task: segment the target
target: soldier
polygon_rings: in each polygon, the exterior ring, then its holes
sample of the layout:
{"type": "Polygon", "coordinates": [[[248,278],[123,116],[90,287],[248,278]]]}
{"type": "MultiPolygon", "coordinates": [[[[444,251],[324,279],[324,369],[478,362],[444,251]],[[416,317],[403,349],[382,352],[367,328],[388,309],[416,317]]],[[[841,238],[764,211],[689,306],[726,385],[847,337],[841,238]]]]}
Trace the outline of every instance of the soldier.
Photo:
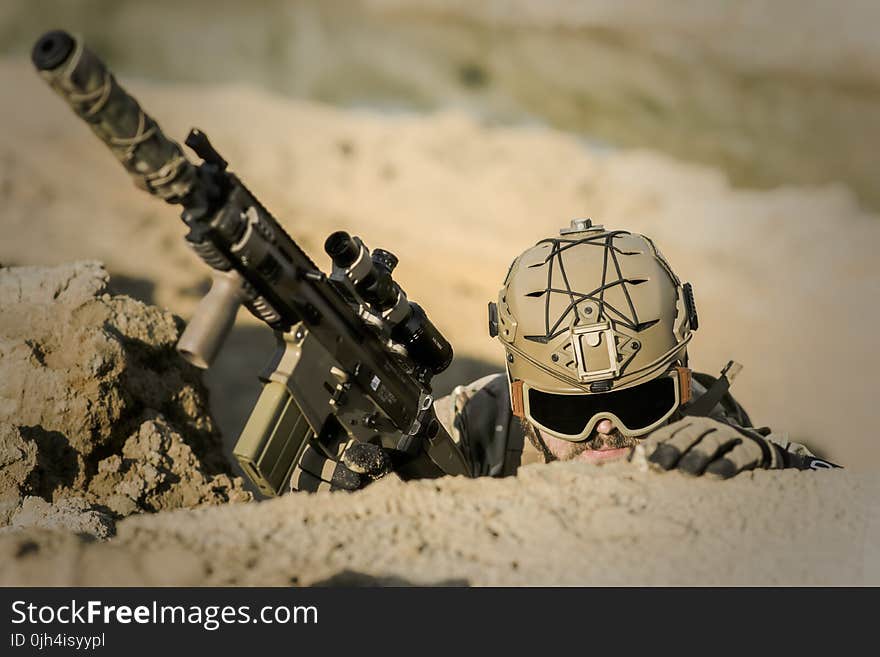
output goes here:
{"type": "MultiPolygon", "coordinates": [[[[718,378],[690,371],[686,349],[699,325],[691,284],[682,284],[650,238],[621,230],[608,231],[585,220],[576,220],[558,235],[542,240],[513,260],[496,302],[489,306],[489,333],[500,340],[506,350],[506,371],[458,388],[435,404],[437,414],[470,464],[473,476],[509,476],[524,464],[576,460],[598,463],[627,457],[642,442],[649,462],[661,470],[678,469],[688,474],[727,478],[745,470],[786,468],[815,469],[835,467],[766,428],[754,428],[745,411],[727,391],[740,366],[731,361],[718,378]]],[[[374,445],[359,443],[345,451],[340,464],[323,464],[323,487],[357,488],[389,471],[391,462],[374,445]]]]}

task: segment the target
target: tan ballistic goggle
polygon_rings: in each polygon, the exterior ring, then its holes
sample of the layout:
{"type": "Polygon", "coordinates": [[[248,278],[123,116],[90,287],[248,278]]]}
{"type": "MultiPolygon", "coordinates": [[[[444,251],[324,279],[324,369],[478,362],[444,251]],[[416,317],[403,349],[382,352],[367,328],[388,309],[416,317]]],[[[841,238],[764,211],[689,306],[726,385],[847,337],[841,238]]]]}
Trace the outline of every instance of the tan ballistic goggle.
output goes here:
{"type": "Polygon", "coordinates": [[[622,434],[635,437],[649,433],[665,423],[679,407],[690,399],[691,383],[691,371],[684,367],[675,367],[662,376],[633,387],[606,393],[586,394],[574,393],[564,394],[542,391],[521,380],[514,380],[511,385],[511,402],[514,415],[526,419],[534,425],[556,437],[575,442],[587,439],[598,423],[604,419],[610,419],[622,434]]]}

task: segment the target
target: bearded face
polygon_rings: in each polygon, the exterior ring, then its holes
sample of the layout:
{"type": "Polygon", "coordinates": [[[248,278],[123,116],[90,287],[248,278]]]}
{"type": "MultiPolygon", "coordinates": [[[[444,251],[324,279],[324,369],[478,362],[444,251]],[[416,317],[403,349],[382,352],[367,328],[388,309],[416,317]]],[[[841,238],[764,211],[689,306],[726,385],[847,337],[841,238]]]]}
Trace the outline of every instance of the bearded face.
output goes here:
{"type": "Polygon", "coordinates": [[[575,442],[560,439],[532,426],[529,422],[524,424],[525,433],[532,445],[542,452],[546,462],[557,460],[562,461],[578,460],[593,463],[604,462],[621,458],[627,455],[632,447],[638,444],[638,439],[622,434],[609,419],[604,419],[598,423],[586,440],[575,442]]]}

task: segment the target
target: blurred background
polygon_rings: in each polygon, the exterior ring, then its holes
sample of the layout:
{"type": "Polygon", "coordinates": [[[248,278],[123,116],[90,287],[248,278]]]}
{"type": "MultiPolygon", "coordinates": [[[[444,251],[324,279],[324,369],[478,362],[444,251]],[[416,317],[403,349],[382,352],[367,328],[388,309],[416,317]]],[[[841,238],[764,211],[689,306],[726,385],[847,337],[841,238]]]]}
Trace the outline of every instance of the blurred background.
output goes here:
{"type": "MultiPolygon", "coordinates": [[[[185,247],[176,212],[135,189],[117,163],[34,73],[27,56],[38,34],[55,27],[79,32],[170,135],[180,140],[196,124],[316,261],[327,264],[320,245],[328,232],[343,228],[399,255],[398,279],[456,346],[456,362],[437,384],[441,392],[502,367],[500,348],[486,334],[486,304],[497,292],[512,257],[577,218],[652,235],[679,275],[694,284],[702,324],[691,347],[694,366],[714,374],[732,357],[746,365],[733,390],[758,422],[784,431],[831,459],[858,470],[880,468],[880,406],[874,400],[878,311],[880,226],[880,39],[880,4],[868,1],[657,1],[420,0],[144,2],[4,0],[0,7],[0,258],[5,266],[96,259],[108,264],[116,290],[165,307],[187,319],[208,284],[207,271],[185,247]]],[[[243,313],[221,359],[207,375],[215,413],[231,446],[258,394],[257,374],[273,349],[272,334],[243,313]]]]}

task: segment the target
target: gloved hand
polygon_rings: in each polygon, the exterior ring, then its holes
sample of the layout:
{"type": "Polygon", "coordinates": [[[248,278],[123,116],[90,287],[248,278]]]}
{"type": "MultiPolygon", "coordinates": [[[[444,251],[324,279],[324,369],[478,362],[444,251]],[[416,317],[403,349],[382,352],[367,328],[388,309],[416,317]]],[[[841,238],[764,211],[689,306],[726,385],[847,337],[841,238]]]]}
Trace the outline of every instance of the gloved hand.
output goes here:
{"type": "MultiPolygon", "coordinates": [[[[357,478],[359,484],[354,488],[360,488],[372,481],[387,475],[392,470],[392,462],[387,452],[380,446],[364,442],[355,442],[346,449],[343,454],[341,464],[353,477],[348,474],[342,475],[340,477],[352,482],[357,478]]],[[[334,472],[334,481],[337,476],[334,472]]]]}
{"type": "Polygon", "coordinates": [[[774,469],[785,467],[784,456],[780,447],[755,432],[725,424],[707,417],[686,417],[681,420],[662,427],[651,434],[642,444],[648,462],[665,471],[676,468],[686,473],[697,476],[705,474],[722,479],[727,479],[741,472],[757,468],[774,469]]]}
{"type": "Polygon", "coordinates": [[[343,451],[341,459],[329,458],[317,444],[308,444],[291,476],[290,487],[291,491],[302,491],[315,492],[325,490],[358,490],[372,481],[387,475],[392,469],[392,463],[388,454],[382,447],[368,443],[354,442],[343,451]]]}

